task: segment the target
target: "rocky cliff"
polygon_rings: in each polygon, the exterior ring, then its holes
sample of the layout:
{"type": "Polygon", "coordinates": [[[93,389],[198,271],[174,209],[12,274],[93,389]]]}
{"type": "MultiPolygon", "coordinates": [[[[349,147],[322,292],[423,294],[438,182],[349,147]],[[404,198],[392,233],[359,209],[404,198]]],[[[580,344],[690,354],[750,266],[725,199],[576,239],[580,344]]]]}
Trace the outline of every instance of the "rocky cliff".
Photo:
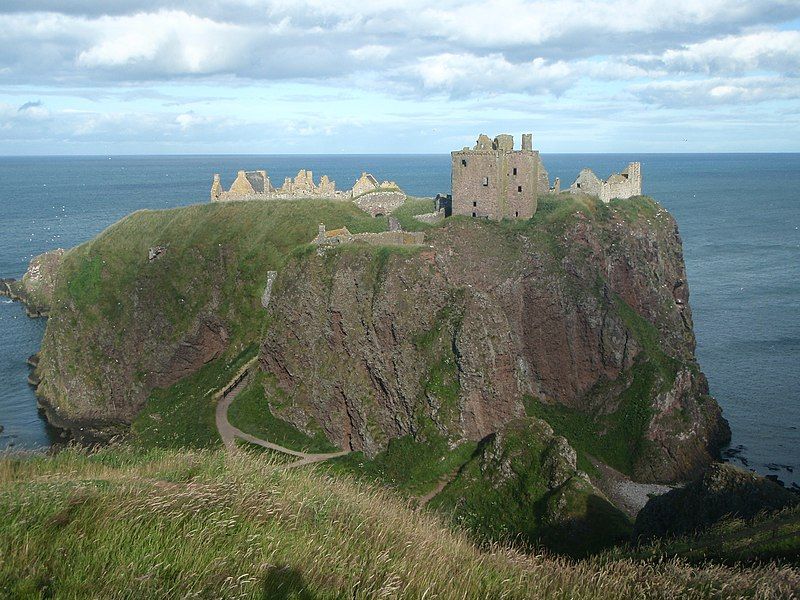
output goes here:
{"type": "Polygon", "coordinates": [[[333,444],[375,455],[392,438],[409,435],[422,442],[438,435],[454,445],[463,440],[481,440],[528,413],[544,418],[581,453],[590,454],[643,481],[674,481],[690,477],[711,462],[728,429],[694,359],[694,339],[680,239],[674,219],[651,199],[636,198],[605,205],[583,197],[544,198],[534,220],[497,223],[455,218],[426,231],[426,246],[409,249],[352,245],[319,252],[309,245],[320,221],[355,232],[380,230],[385,224],[344,203],[306,202],[233,203],[134,213],[89,243],[67,253],[60,268],[37,375],[42,379],[39,391],[53,421],[98,438],[125,429],[145,403],[152,388],[167,386],[221,357],[238,355],[246,345],[259,342],[273,412],[305,432],[323,431],[333,444]],[[260,302],[269,271],[278,271],[267,311],[260,302]]]}
{"type": "Polygon", "coordinates": [[[11,298],[24,304],[29,317],[45,317],[49,314],[53,299],[58,274],[65,251],[59,248],[34,257],[30,262],[27,271],[20,280],[6,279],[0,280],[0,294],[11,298]]]}
{"type": "MultiPolygon", "coordinates": [[[[673,217],[649,199],[637,199],[600,207],[588,200],[565,209],[557,199],[531,222],[512,224],[453,219],[426,235],[430,246],[415,252],[349,248],[322,255],[307,253],[290,261],[280,273],[270,309],[271,325],[262,346],[262,368],[274,375],[276,411],[301,429],[316,423],[335,444],[374,455],[391,438],[409,434],[425,439],[428,423],[454,443],[460,439],[479,440],[525,414],[527,404],[558,410],[592,426],[601,459],[628,463],[620,466],[642,481],[677,481],[691,476],[710,462],[729,431],[694,359],[694,338],[680,238],[673,217]],[[605,446],[623,449],[607,457],[602,455],[605,446]]],[[[579,436],[569,441],[581,447],[579,436]]]]}
{"type": "MultiPolygon", "coordinates": [[[[261,299],[269,272],[276,269],[293,249],[314,237],[320,219],[361,232],[358,223],[374,227],[374,220],[349,203],[316,202],[308,200],[300,211],[294,202],[262,202],[201,205],[163,211],[138,211],[112,226],[91,241],[67,252],[63,257],[52,294],[52,307],[43,342],[36,376],[42,381],[36,391],[51,422],[90,442],[126,432],[153,389],[167,387],[216,360],[238,355],[245,347],[256,342],[265,323],[261,299]]],[[[209,390],[197,390],[200,396],[209,390]]]]}
{"type": "Polygon", "coordinates": [[[637,517],[634,532],[634,538],[668,537],[693,533],[706,528],[724,519],[735,519],[750,520],[763,513],[771,513],[800,505],[799,495],[768,479],[728,464],[713,464],[699,477],[685,486],[649,500],[637,517]]]}

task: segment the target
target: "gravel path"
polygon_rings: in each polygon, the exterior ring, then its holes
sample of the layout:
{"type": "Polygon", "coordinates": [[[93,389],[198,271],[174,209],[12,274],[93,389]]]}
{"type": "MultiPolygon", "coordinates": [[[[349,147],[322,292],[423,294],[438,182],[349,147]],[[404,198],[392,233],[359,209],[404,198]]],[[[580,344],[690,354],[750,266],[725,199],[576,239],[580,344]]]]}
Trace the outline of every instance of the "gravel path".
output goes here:
{"type": "Polygon", "coordinates": [[[279,466],[282,468],[293,468],[327,460],[348,454],[348,451],[343,451],[331,453],[307,453],[292,450],[257,437],[242,431],[231,424],[228,419],[228,410],[231,404],[238,394],[247,385],[249,370],[255,363],[255,359],[249,362],[218,394],[218,398],[215,416],[217,428],[227,450],[232,451],[236,449],[236,437],[253,444],[278,452],[296,457],[299,460],[279,466]]]}

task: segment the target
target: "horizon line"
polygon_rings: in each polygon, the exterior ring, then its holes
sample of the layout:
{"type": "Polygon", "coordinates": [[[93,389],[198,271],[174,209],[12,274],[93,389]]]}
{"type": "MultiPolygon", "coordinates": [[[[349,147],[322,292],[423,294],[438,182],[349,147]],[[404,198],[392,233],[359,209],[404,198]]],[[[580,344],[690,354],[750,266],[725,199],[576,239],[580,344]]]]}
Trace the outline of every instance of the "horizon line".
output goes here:
{"type": "MultiPolygon", "coordinates": [[[[383,153],[311,153],[292,152],[294,153],[160,153],[146,154],[142,153],[130,154],[22,154],[18,155],[10,154],[0,154],[0,159],[21,158],[125,158],[148,157],[210,157],[229,156],[233,157],[244,156],[271,156],[275,157],[290,156],[318,156],[322,157],[339,156],[374,156],[378,157],[395,156],[447,156],[451,152],[431,153],[413,153],[409,152],[383,153]]],[[[800,154],[800,150],[794,151],[752,151],[682,152],[673,151],[663,152],[646,152],[626,151],[604,152],[548,152],[538,151],[540,155],[583,156],[628,155],[632,154],[644,156],[671,155],[760,155],[783,154],[787,155],[800,154]]]]}

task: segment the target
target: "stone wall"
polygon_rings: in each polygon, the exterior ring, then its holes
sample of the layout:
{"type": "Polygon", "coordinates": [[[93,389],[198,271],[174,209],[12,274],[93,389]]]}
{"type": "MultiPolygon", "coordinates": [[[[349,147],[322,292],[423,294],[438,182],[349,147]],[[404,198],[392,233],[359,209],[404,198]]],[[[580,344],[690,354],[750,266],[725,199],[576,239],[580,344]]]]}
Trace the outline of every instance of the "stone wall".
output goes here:
{"type": "Polygon", "coordinates": [[[537,151],[527,149],[533,144],[529,133],[525,135],[524,149],[514,151],[512,136],[504,134],[496,137],[493,142],[483,133],[478,139],[474,148],[451,152],[452,213],[458,215],[487,218],[497,220],[505,218],[531,218],[536,211],[538,195],[547,194],[550,188],[548,175],[537,151]]]}
{"type": "Polygon", "coordinates": [[[373,216],[388,215],[404,204],[406,197],[405,193],[398,191],[373,191],[362,194],[353,200],[361,209],[373,216]]]}
{"type": "Polygon", "coordinates": [[[322,222],[319,226],[318,235],[312,240],[313,244],[323,247],[331,247],[345,244],[360,243],[371,245],[395,245],[399,246],[423,244],[425,239],[423,232],[409,232],[397,230],[374,233],[363,233],[353,234],[345,227],[328,231],[322,222]]]}
{"type": "Polygon", "coordinates": [[[602,201],[607,203],[615,198],[624,199],[642,194],[642,187],[641,164],[637,162],[631,162],[622,172],[613,174],[606,180],[600,180],[591,169],[583,169],[568,190],[572,193],[584,193],[596,196],[602,201]]]}
{"type": "Polygon", "coordinates": [[[290,200],[311,199],[352,200],[363,210],[374,216],[389,214],[405,202],[406,195],[394,181],[379,182],[372,174],[362,172],[351,190],[337,191],[335,182],[330,180],[327,175],[322,175],[318,185],[314,181],[313,172],[309,170],[300,170],[294,178],[286,177],[281,187],[276,189],[272,186],[266,171],[245,171],[241,170],[228,191],[222,187],[219,174],[214,175],[210,195],[211,201],[290,200]]]}
{"type": "Polygon", "coordinates": [[[367,233],[355,234],[353,237],[355,243],[363,243],[369,245],[419,245],[424,243],[425,238],[423,232],[388,231],[377,233],[367,233]]]}

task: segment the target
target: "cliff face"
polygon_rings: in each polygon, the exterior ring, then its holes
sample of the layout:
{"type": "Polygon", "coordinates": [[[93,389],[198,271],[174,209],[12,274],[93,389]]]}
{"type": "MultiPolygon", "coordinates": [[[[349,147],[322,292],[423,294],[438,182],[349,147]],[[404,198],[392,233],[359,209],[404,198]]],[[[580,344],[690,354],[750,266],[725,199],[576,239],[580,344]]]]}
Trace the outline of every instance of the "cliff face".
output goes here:
{"type": "Polygon", "coordinates": [[[125,430],[155,387],[166,387],[219,357],[234,356],[252,343],[259,343],[273,412],[310,434],[321,428],[332,443],[374,456],[393,438],[409,434],[421,441],[440,435],[452,442],[482,439],[528,413],[545,419],[579,451],[596,457],[643,481],[672,481],[689,477],[710,462],[728,430],[694,359],[694,340],[680,240],[674,220],[651,199],[636,198],[604,205],[585,197],[545,198],[533,220],[501,223],[455,218],[426,231],[426,246],[408,249],[351,245],[319,253],[304,245],[315,236],[319,221],[356,232],[377,231],[381,223],[346,202],[278,202],[218,203],[168,211],[134,213],[87,244],[65,253],[52,292],[52,309],[37,371],[40,395],[52,421],[92,439],[125,430]],[[269,271],[278,271],[268,310],[262,309],[261,298],[269,271]]]}
{"type": "MultiPolygon", "coordinates": [[[[259,341],[264,319],[261,298],[269,272],[278,268],[291,250],[313,238],[320,220],[364,232],[376,221],[349,203],[307,201],[300,208],[297,202],[214,203],[164,211],[140,211],[126,217],[90,241],[63,254],[49,297],[52,304],[36,375],[41,379],[37,392],[51,422],[86,440],[104,439],[126,430],[146,402],[152,389],[169,386],[215,360],[239,355],[242,349],[259,341]]],[[[209,390],[196,390],[201,397],[209,390]]]]}
{"type": "Polygon", "coordinates": [[[686,478],[710,462],[728,430],[695,362],[691,315],[680,241],[674,220],[653,202],[640,200],[642,210],[630,211],[630,203],[564,217],[543,215],[538,223],[499,224],[457,219],[427,234],[430,246],[416,252],[346,248],[321,256],[310,253],[289,262],[279,275],[270,309],[271,324],[262,347],[262,367],[274,375],[275,410],[302,430],[315,421],[336,445],[373,454],[383,448],[389,438],[409,434],[424,438],[427,423],[433,422],[438,432],[452,439],[480,440],[525,413],[526,403],[562,408],[592,421],[599,436],[628,435],[632,475],[643,481],[671,481],[686,478]]]}

